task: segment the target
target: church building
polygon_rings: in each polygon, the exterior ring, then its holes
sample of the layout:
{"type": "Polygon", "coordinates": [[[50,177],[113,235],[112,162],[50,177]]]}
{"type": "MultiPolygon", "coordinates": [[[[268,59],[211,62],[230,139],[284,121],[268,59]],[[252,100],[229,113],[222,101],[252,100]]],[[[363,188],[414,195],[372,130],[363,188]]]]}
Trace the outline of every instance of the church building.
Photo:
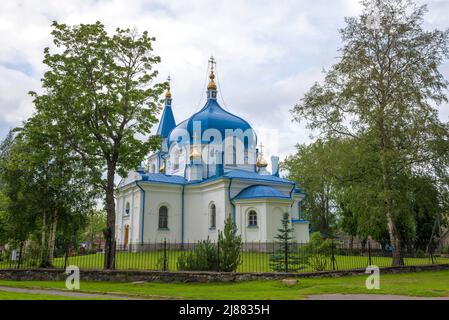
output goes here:
{"type": "Polygon", "coordinates": [[[207,100],[203,108],[181,123],[177,124],[173,113],[172,96],[169,87],[165,95],[165,105],[157,132],[162,138],[160,150],[148,156],[145,167],[141,166],[135,171],[130,172],[119,184],[116,200],[116,240],[118,245],[141,244],[167,241],[173,243],[191,243],[209,238],[213,241],[218,240],[218,232],[224,228],[225,219],[232,217],[244,242],[274,242],[283,214],[288,212],[294,231],[295,241],[304,243],[309,241],[309,222],[302,219],[301,203],[306,196],[295,183],[279,176],[279,157],[271,157],[271,173],[267,171],[268,164],[264,157],[262,148],[258,149],[257,135],[248,122],[222,108],[217,100],[217,87],[215,81],[215,63],[212,57],[210,61],[210,81],[207,88],[207,100]]]}

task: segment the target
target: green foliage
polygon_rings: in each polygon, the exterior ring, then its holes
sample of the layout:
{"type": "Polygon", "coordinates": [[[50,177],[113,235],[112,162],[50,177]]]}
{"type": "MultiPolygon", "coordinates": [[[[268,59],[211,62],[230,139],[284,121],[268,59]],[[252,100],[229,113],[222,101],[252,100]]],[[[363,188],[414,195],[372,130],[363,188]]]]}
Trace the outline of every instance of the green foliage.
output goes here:
{"type": "MultiPolygon", "coordinates": [[[[156,268],[159,270],[168,271],[169,269],[169,261],[167,256],[162,256],[160,257],[159,257],[156,263],[156,268]]],[[[182,263],[184,263],[183,261],[182,263]]]]}
{"type": "Polygon", "coordinates": [[[330,265],[332,262],[332,248],[333,244],[331,239],[324,239],[319,232],[316,232],[311,235],[309,243],[305,245],[300,248],[300,254],[303,259],[304,263],[309,266],[316,271],[322,271],[329,270],[330,265]]]}
{"type": "Polygon", "coordinates": [[[235,272],[241,261],[242,240],[241,236],[237,235],[237,228],[231,217],[228,217],[225,222],[224,232],[220,231],[218,235],[219,257],[219,270],[225,272],[235,272]]]}
{"type": "Polygon", "coordinates": [[[91,185],[102,188],[105,195],[105,207],[107,214],[107,226],[109,235],[106,240],[105,268],[112,268],[114,252],[110,250],[115,230],[115,217],[114,180],[117,173],[124,177],[130,169],[136,168],[150,150],[158,147],[160,143],[159,137],[151,137],[147,140],[138,139],[138,135],[147,136],[157,119],[159,98],[166,84],[153,84],[158,73],[153,67],[161,61],[159,57],[152,54],[154,38],[150,37],[146,31],[140,34],[135,30],[117,28],[114,34],[109,35],[101,22],[71,26],[54,22],[52,34],[55,47],[54,52],[47,47],[44,51],[44,62],[48,69],[42,80],[44,94],[31,93],[37,112],[36,116],[46,125],[51,125],[54,132],[66,143],[73,155],[90,173],[91,185]]]}
{"type": "Polygon", "coordinates": [[[209,239],[201,241],[196,244],[194,250],[189,252],[183,252],[178,259],[177,265],[179,270],[188,271],[216,271],[218,268],[218,251],[216,246],[209,239]]]}
{"type": "Polygon", "coordinates": [[[209,238],[196,244],[194,250],[189,252],[184,252],[178,259],[178,266],[179,270],[198,271],[211,271],[234,272],[236,271],[241,261],[242,240],[241,236],[237,235],[237,228],[230,216],[225,222],[224,232],[219,231],[218,238],[218,242],[215,244],[211,242],[209,238]]]}
{"type": "Polygon", "coordinates": [[[280,272],[296,272],[302,269],[301,265],[303,262],[302,257],[297,253],[295,243],[293,242],[294,238],[293,234],[293,230],[288,213],[284,213],[282,217],[281,224],[281,228],[278,229],[278,233],[275,237],[276,241],[275,246],[275,251],[270,257],[269,261],[270,267],[273,271],[280,272]]]}
{"type": "Polygon", "coordinates": [[[2,216],[5,226],[4,241],[9,242],[16,247],[27,241],[32,240],[41,247],[40,266],[52,266],[57,235],[67,236],[66,230],[80,225],[86,212],[93,206],[96,194],[89,184],[89,172],[78,162],[72,158],[72,154],[58,134],[54,132],[51,124],[45,125],[37,115],[26,121],[23,127],[11,132],[2,144],[0,158],[1,167],[0,176],[2,193],[7,197],[5,212],[2,216]]]}
{"type": "Polygon", "coordinates": [[[346,18],[346,27],[341,30],[343,45],[341,49],[340,60],[327,71],[323,83],[316,83],[292,111],[295,121],[306,121],[309,128],[317,131],[324,141],[342,140],[341,149],[349,153],[340,152],[336,149],[328,155],[332,166],[323,166],[321,173],[327,179],[333,177],[335,182],[325,182],[334,188],[339,184],[349,203],[344,206],[353,214],[361,215],[356,221],[359,234],[376,233],[376,237],[383,239],[386,227],[389,240],[395,247],[393,261],[395,265],[402,265],[399,240],[403,237],[412,237],[416,228],[407,191],[407,182],[413,176],[433,176],[441,193],[447,193],[447,177],[449,161],[448,126],[440,121],[435,105],[447,102],[446,92],[448,83],[438,69],[449,56],[449,31],[428,31],[423,28],[423,17],[427,10],[425,6],[419,6],[409,0],[392,0],[386,1],[362,0],[363,12],[358,18],[346,18]],[[375,28],[371,28],[373,18],[380,23],[375,28]]]}
{"type": "Polygon", "coordinates": [[[82,240],[87,242],[94,243],[97,237],[100,236],[102,237],[102,232],[106,226],[106,213],[101,210],[92,210],[87,216],[86,226],[83,231],[82,240]]]}

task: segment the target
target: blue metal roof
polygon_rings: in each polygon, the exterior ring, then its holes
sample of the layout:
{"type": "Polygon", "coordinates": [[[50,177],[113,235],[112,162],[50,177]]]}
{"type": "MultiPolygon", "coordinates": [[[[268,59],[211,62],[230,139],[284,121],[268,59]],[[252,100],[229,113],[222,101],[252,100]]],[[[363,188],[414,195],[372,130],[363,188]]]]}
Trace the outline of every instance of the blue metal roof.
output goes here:
{"type": "Polygon", "coordinates": [[[183,176],[171,175],[173,176],[157,173],[149,173],[141,174],[142,178],[142,181],[161,183],[173,184],[177,184],[181,185],[186,184],[198,184],[220,179],[222,178],[233,179],[239,179],[257,182],[262,183],[269,183],[267,182],[292,185],[295,183],[285,179],[270,175],[261,175],[257,173],[241,170],[232,170],[219,177],[211,177],[211,178],[199,181],[187,181],[183,176]]]}
{"type": "Polygon", "coordinates": [[[236,169],[238,170],[233,170],[225,173],[224,176],[230,178],[261,181],[289,184],[293,185],[294,183],[292,181],[275,176],[271,175],[262,175],[255,172],[253,172],[242,170],[240,170],[236,169]]]}
{"type": "MultiPolygon", "coordinates": [[[[201,122],[201,138],[205,130],[212,129],[218,130],[221,134],[223,140],[226,136],[225,130],[229,129],[233,130],[240,129],[244,132],[248,129],[252,129],[248,122],[237,116],[223,109],[215,99],[209,99],[203,108],[188,119],[179,124],[170,134],[169,141],[169,145],[174,142],[179,142],[180,138],[186,131],[189,133],[191,141],[192,141],[194,134],[194,130],[193,126],[194,122],[201,122]]],[[[253,143],[257,145],[257,138],[254,132],[253,143]]],[[[209,141],[203,141],[206,143],[209,141]]]]}
{"type": "Polygon", "coordinates": [[[176,124],[171,106],[166,104],[159,124],[159,126],[157,131],[157,135],[161,135],[164,138],[168,138],[170,133],[176,126],[176,124]]]}
{"type": "Polygon", "coordinates": [[[268,198],[286,199],[290,199],[290,197],[284,194],[278,190],[272,187],[260,185],[255,185],[257,186],[252,186],[242,190],[234,199],[236,200],[245,199],[268,198]]]}
{"type": "Polygon", "coordinates": [[[176,175],[171,176],[163,174],[148,173],[142,175],[142,181],[144,181],[160,183],[177,184],[182,185],[186,183],[186,180],[181,176],[174,176],[176,175]]]}

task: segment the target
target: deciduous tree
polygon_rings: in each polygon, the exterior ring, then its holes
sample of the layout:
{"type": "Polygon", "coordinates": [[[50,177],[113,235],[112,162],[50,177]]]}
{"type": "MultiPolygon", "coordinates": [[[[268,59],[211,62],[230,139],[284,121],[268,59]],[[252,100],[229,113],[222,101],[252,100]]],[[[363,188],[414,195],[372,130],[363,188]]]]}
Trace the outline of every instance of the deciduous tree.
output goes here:
{"type": "Polygon", "coordinates": [[[155,84],[155,79],[158,74],[154,67],[161,59],[152,53],[154,38],[150,37],[146,31],[140,34],[135,30],[117,28],[114,34],[109,34],[101,23],[70,26],[54,22],[52,32],[55,49],[46,48],[44,62],[49,69],[42,80],[44,94],[32,93],[38,114],[48,122],[54,124],[54,128],[68,144],[69,148],[78,154],[83,165],[89,168],[96,183],[104,191],[107,216],[105,268],[113,268],[115,252],[115,203],[114,194],[116,173],[124,176],[132,169],[136,168],[151,149],[159,146],[159,139],[139,139],[138,135],[146,136],[157,121],[156,117],[159,111],[159,97],[165,88],[164,84],[155,84]]]}
{"type": "Polygon", "coordinates": [[[446,91],[448,84],[439,70],[439,66],[449,55],[449,31],[425,31],[422,26],[426,7],[416,5],[410,0],[363,0],[362,4],[364,8],[363,13],[357,18],[347,18],[345,28],[340,31],[344,45],[340,51],[340,60],[327,72],[323,83],[314,85],[297,106],[292,111],[296,121],[307,121],[309,127],[328,137],[351,137],[354,145],[363,146],[370,150],[369,154],[377,157],[371,168],[372,173],[369,183],[377,189],[375,194],[381,205],[378,209],[384,216],[387,223],[390,241],[394,248],[393,265],[402,265],[398,221],[404,201],[399,188],[404,171],[431,170],[431,164],[443,159],[443,154],[447,154],[447,126],[438,119],[438,112],[434,105],[447,102],[446,91]]]}

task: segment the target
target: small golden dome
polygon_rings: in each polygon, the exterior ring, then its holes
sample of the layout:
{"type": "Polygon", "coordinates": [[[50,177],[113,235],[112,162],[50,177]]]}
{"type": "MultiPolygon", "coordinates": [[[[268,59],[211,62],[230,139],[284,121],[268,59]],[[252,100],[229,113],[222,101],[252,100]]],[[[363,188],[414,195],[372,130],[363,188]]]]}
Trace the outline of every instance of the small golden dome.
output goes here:
{"type": "Polygon", "coordinates": [[[256,163],[257,167],[262,168],[266,168],[268,165],[267,161],[264,158],[262,154],[258,157],[258,158],[256,163]]]}
{"type": "Polygon", "coordinates": [[[159,170],[161,172],[159,173],[164,173],[165,169],[165,167],[166,166],[162,165],[159,170]]]}
{"type": "Polygon", "coordinates": [[[167,81],[168,85],[167,90],[165,95],[166,99],[171,99],[172,97],[170,89],[171,89],[170,86],[171,82],[171,78],[172,77],[168,76],[167,81]]]}
{"type": "Polygon", "coordinates": [[[171,99],[172,97],[172,95],[170,91],[170,88],[168,88],[166,92],[165,97],[167,99],[171,99]]]}
{"type": "Polygon", "coordinates": [[[215,75],[214,75],[213,71],[212,71],[209,78],[210,78],[210,81],[207,88],[209,90],[217,90],[217,87],[214,80],[215,79],[215,75]]]}

